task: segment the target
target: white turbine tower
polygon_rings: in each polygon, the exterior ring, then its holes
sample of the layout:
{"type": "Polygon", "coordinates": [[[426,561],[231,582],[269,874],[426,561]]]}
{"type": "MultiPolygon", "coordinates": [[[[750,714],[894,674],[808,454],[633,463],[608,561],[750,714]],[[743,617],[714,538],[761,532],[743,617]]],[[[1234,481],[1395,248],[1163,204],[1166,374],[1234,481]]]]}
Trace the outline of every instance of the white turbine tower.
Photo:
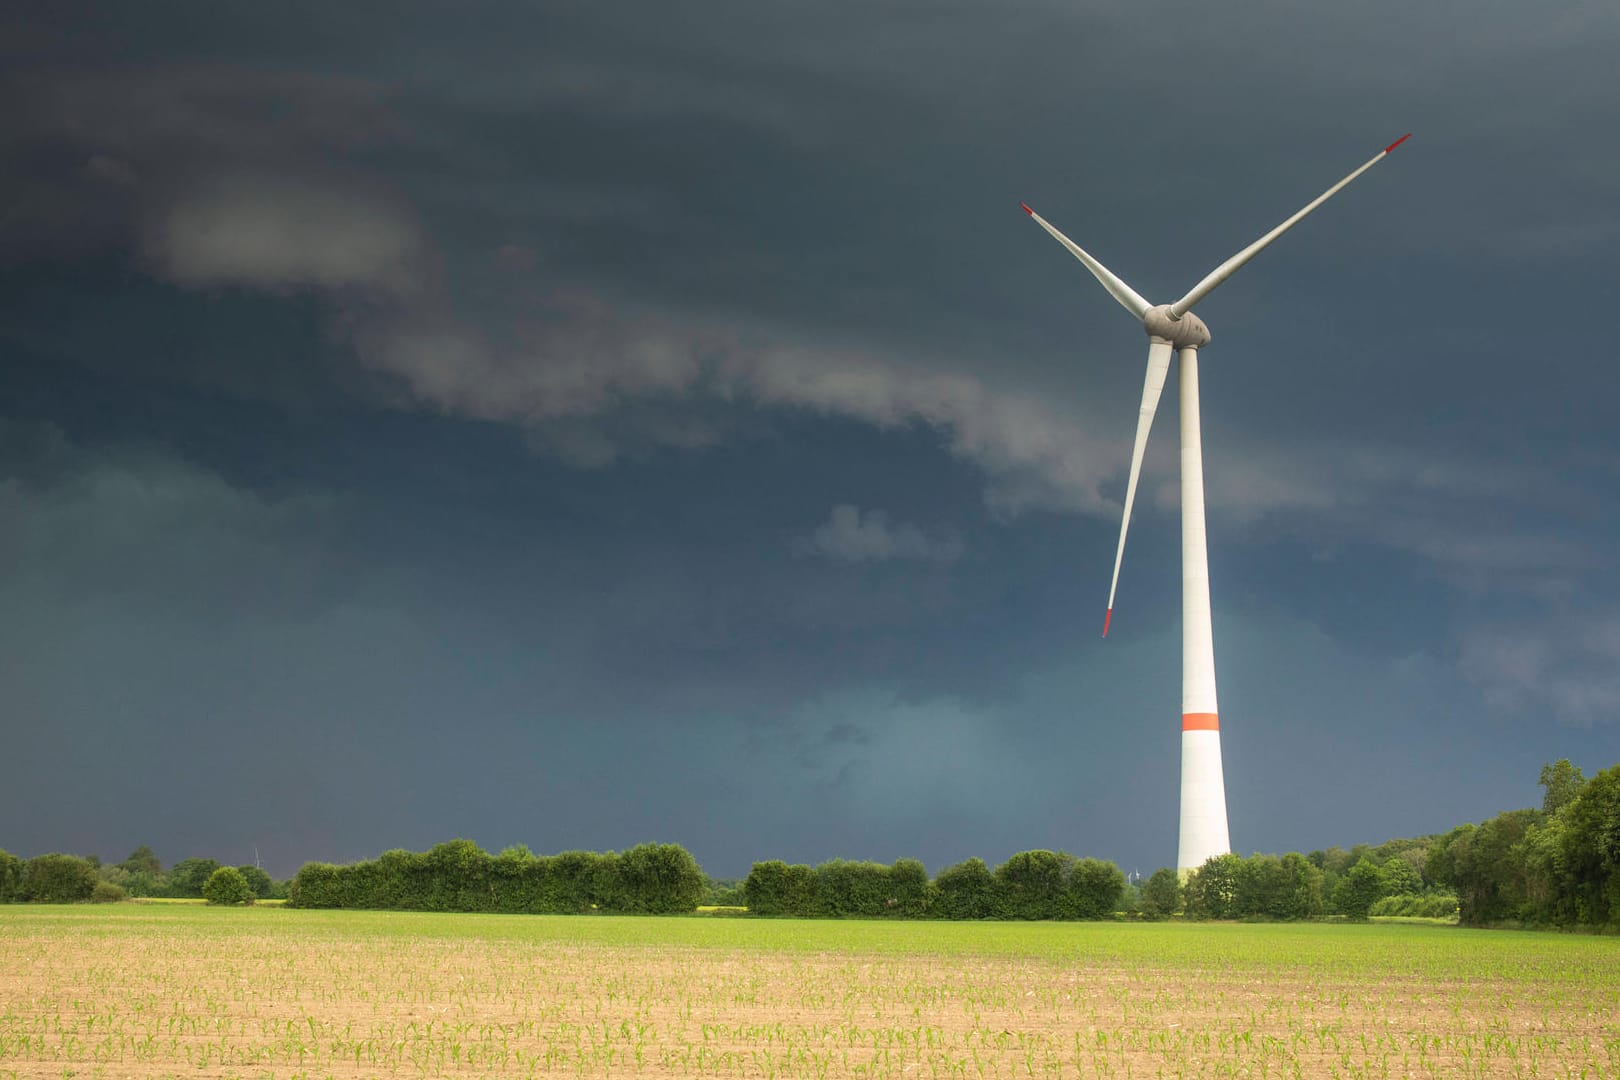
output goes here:
{"type": "Polygon", "coordinates": [[[1121,305],[1142,323],[1150,339],[1146,373],[1103,632],[1107,636],[1124,548],[1147,438],[1174,351],[1180,357],[1182,502],[1183,620],[1182,758],[1178,870],[1183,874],[1202,865],[1209,857],[1230,851],[1219,734],[1206,542],[1197,363],[1197,350],[1210,342],[1208,327],[1190,310],[1259,252],[1410,137],[1409,133],[1383,150],[1262,237],[1221,264],[1174,304],[1152,305],[1090,255],[1023,203],[1021,208],[1074,255],[1121,305]]]}

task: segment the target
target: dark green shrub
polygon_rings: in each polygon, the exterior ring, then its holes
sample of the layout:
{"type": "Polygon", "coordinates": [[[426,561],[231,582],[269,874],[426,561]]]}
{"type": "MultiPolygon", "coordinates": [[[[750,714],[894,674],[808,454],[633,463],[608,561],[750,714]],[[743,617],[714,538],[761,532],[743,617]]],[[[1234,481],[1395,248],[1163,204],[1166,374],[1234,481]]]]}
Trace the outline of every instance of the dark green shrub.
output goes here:
{"type": "Polygon", "coordinates": [[[888,869],[891,893],[888,904],[888,915],[904,918],[920,918],[929,914],[932,893],[925,866],[920,860],[900,858],[888,869]]]}
{"type": "Polygon", "coordinates": [[[1238,898],[1238,881],[1243,859],[1233,854],[1225,854],[1212,857],[1189,875],[1184,887],[1185,908],[1187,916],[1195,918],[1228,919],[1239,917],[1238,898]]]}
{"type": "Polygon", "coordinates": [[[744,879],[726,878],[709,878],[706,882],[703,904],[720,907],[745,907],[747,902],[744,888],[744,879]]]}
{"type": "Polygon", "coordinates": [[[994,876],[982,859],[970,858],[964,862],[941,870],[935,880],[934,913],[946,919],[981,919],[993,916],[996,902],[996,884],[994,876]]]}
{"type": "Polygon", "coordinates": [[[1064,912],[1068,872],[1074,857],[1045,849],[1016,853],[995,870],[997,889],[996,914],[1003,918],[1035,920],[1059,918],[1064,912]]]}
{"type": "Polygon", "coordinates": [[[140,845],[126,859],[115,865],[131,874],[143,873],[153,877],[162,875],[163,871],[161,863],[152,849],[146,845],[140,845]]]}
{"type": "Polygon", "coordinates": [[[10,853],[0,849],[0,903],[12,903],[21,899],[20,892],[24,866],[23,861],[10,853]]]}
{"type": "Polygon", "coordinates": [[[270,898],[274,890],[274,883],[270,875],[257,866],[245,865],[235,868],[243,877],[257,899],[263,899],[270,898]]]}
{"type": "Polygon", "coordinates": [[[804,864],[789,864],[786,883],[787,914],[797,917],[812,917],[820,911],[819,884],[818,876],[813,868],[804,864]]]}
{"type": "Polygon", "coordinates": [[[1127,884],[1123,872],[1113,863],[1091,858],[1075,861],[1070,869],[1063,908],[1065,917],[1084,919],[1102,919],[1111,917],[1117,910],[1127,884]]]}
{"type": "Polygon", "coordinates": [[[123,901],[126,897],[124,889],[110,881],[98,881],[93,888],[90,899],[94,903],[110,903],[123,901]]]}
{"type": "Polygon", "coordinates": [[[892,897],[889,866],[874,862],[834,859],[823,863],[816,868],[817,887],[815,910],[797,913],[841,917],[876,917],[888,914],[892,897]]]}
{"type": "Polygon", "coordinates": [[[1367,920],[1372,905],[1382,898],[1383,886],[1378,867],[1368,858],[1364,857],[1343,875],[1335,892],[1334,901],[1339,912],[1353,920],[1367,920]]]}
{"type": "Polygon", "coordinates": [[[1458,913],[1458,901],[1455,896],[1439,893],[1429,894],[1405,894],[1386,897],[1373,904],[1368,914],[1374,916],[1396,916],[1444,919],[1455,918],[1458,913]]]}
{"type": "Polygon", "coordinates": [[[253,904],[255,896],[247,880],[235,867],[221,867],[213,872],[203,886],[202,893],[204,899],[211,905],[224,905],[253,904]]]}
{"type": "Polygon", "coordinates": [[[169,873],[169,895],[176,897],[191,898],[202,898],[202,889],[213,873],[220,868],[220,863],[212,859],[188,858],[176,863],[169,873]]]}
{"type": "Polygon", "coordinates": [[[1176,914],[1182,909],[1182,887],[1179,876],[1174,869],[1160,868],[1153,873],[1141,888],[1140,908],[1144,917],[1155,920],[1167,918],[1176,914]]]}
{"type": "Polygon", "coordinates": [[[340,883],[340,868],[332,864],[322,863],[307,863],[297,871],[288,887],[287,906],[298,908],[336,908],[346,906],[341,902],[340,883]]]}
{"type": "Polygon", "coordinates": [[[50,903],[71,903],[87,901],[91,896],[97,882],[96,868],[88,861],[79,857],[58,853],[51,853],[28,860],[24,867],[19,891],[23,900],[50,903]]]}
{"type": "Polygon", "coordinates": [[[644,844],[622,852],[617,861],[617,891],[612,910],[630,913],[668,914],[693,912],[704,897],[705,878],[694,857],[678,844],[644,844]]]}
{"type": "Polygon", "coordinates": [[[770,860],[753,864],[743,886],[746,905],[752,914],[772,916],[786,914],[788,864],[780,860],[770,860]]]}

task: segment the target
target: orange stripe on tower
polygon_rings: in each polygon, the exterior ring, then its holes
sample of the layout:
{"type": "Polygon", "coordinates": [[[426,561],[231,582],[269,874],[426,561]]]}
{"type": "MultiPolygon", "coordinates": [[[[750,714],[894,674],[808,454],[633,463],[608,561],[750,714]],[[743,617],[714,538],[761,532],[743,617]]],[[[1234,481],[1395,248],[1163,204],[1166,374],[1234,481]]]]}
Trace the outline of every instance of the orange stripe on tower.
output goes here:
{"type": "Polygon", "coordinates": [[[1202,730],[1219,731],[1218,715],[1214,713],[1183,713],[1183,731],[1197,731],[1202,730]]]}

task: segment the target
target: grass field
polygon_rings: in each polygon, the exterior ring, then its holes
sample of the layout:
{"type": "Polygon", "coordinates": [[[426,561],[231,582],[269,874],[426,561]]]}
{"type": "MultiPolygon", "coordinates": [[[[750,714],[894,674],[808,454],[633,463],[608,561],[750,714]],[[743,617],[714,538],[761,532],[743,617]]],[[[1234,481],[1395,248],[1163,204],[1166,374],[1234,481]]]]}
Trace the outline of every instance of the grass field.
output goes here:
{"type": "Polygon", "coordinates": [[[0,1077],[720,1076],[763,1077],[1588,1077],[1620,1077],[1620,939],[1473,931],[1422,925],[972,924],[401,914],[123,904],[104,907],[0,907],[0,1077]]]}

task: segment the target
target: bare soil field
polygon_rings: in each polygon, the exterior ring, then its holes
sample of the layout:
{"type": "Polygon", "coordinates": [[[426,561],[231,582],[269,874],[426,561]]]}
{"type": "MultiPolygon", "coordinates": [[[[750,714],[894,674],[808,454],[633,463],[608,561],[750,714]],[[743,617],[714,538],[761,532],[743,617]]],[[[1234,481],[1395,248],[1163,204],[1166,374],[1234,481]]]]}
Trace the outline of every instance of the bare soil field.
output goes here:
{"type": "Polygon", "coordinates": [[[719,1077],[1620,1077],[1620,941],[1547,935],[1481,934],[1435,927],[1031,925],[820,923],[706,919],[610,919],[144,908],[70,908],[0,909],[0,1077],[714,1076],[719,1077]]]}

